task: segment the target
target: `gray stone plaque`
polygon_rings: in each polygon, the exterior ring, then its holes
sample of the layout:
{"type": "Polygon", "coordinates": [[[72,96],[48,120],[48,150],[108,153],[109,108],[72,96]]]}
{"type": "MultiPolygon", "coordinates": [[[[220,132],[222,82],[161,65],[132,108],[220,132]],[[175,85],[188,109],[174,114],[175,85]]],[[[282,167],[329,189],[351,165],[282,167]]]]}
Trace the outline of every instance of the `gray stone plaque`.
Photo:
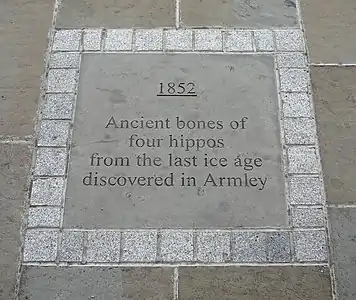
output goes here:
{"type": "Polygon", "coordinates": [[[244,55],[154,54],[83,54],[69,166],[68,185],[65,206],[64,227],[105,228],[227,228],[286,225],[286,213],[281,155],[278,101],[273,56],[244,55]]]}

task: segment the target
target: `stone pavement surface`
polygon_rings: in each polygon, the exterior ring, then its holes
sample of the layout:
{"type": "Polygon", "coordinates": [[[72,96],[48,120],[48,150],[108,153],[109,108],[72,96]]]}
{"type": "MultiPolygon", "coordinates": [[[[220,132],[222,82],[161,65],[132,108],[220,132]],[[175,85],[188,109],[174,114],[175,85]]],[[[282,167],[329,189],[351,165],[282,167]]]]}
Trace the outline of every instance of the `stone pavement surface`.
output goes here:
{"type": "Polygon", "coordinates": [[[355,300],[356,263],[354,258],[356,249],[355,177],[356,57],[354,38],[356,2],[350,0],[328,3],[323,1],[289,0],[248,1],[244,0],[95,1],[5,0],[0,3],[0,38],[3,44],[0,60],[0,299],[40,300],[47,299],[275,299],[355,300]]]}

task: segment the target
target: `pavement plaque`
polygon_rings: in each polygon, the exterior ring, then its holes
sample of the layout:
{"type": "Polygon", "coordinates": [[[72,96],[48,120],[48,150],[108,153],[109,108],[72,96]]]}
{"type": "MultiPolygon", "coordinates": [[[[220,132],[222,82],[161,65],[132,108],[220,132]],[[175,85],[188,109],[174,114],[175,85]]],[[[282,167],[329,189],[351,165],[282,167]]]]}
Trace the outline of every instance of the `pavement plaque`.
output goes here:
{"type": "Polygon", "coordinates": [[[256,55],[142,54],[83,54],[69,165],[68,185],[64,216],[64,226],[71,228],[230,228],[245,226],[277,226],[286,225],[286,213],[281,155],[278,100],[273,57],[256,55]]]}
{"type": "Polygon", "coordinates": [[[24,244],[24,260],[26,264],[37,263],[116,264],[193,262],[198,263],[311,263],[327,261],[323,183],[318,150],[309,76],[302,31],[298,29],[243,29],[93,29],[56,30],[50,56],[45,95],[38,128],[37,148],[31,186],[30,207],[24,244]]]}

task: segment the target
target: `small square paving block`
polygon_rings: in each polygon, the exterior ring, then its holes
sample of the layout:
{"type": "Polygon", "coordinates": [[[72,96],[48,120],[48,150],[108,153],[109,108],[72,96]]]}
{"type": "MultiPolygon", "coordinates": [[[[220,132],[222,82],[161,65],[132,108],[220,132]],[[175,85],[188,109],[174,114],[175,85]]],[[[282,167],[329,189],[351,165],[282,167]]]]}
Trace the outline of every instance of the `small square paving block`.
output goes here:
{"type": "Polygon", "coordinates": [[[294,27],[298,25],[297,21],[295,0],[282,1],[276,0],[271,0],[267,1],[263,0],[250,1],[240,0],[181,0],[181,23],[185,26],[211,26],[234,27],[251,27],[258,28],[281,27],[294,27]]]}
{"type": "Polygon", "coordinates": [[[327,244],[325,231],[321,230],[311,230],[309,231],[297,231],[293,233],[294,239],[294,243],[296,259],[303,262],[314,261],[327,261],[327,244]]]}
{"type": "Polygon", "coordinates": [[[166,230],[161,232],[161,259],[164,261],[193,261],[193,231],[174,230],[174,231],[170,230],[166,230]]]}
{"type": "Polygon", "coordinates": [[[199,232],[197,235],[197,260],[204,262],[226,262],[230,261],[231,254],[230,253],[230,232],[199,232]]]}
{"type": "Polygon", "coordinates": [[[315,176],[314,177],[310,176],[292,176],[289,180],[289,192],[290,202],[293,204],[321,204],[324,202],[323,195],[322,186],[322,182],[320,178],[315,176]]]}
{"type": "Polygon", "coordinates": [[[60,6],[56,24],[57,27],[62,28],[102,27],[111,28],[130,28],[134,27],[143,28],[172,27],[175,23],[175,1],[173,0],[111,0],[104,0],[100,1],[94,0],[79,1],[63,0],[60,6]]]}
{"type": "Polygon", "coordinates": [[[237,232],[232,234],[232,253],[231,253],[233,261],[242,262],[264,262],[267,260],[266,245],[267,244],[266,237],[266,232],[250,232],[246,231],[246,232],[240,231],[242,232],[237,232]]]}
{"type": "Polygon", "coordinates": [[[81,261],[83,252],[83,241],[84,233],[79,231],[63,231],[61,237],[61,243],[59,255],[61,255],[60,256],[59,260],[68,262],[75,261],[81,261]]]}
{"type": "Polygon", "coordinates": [[[120,236],[121,236],[119,231],[93,231],[88,233],[87,259],[88,262],[118,262],[120,258],[120,236]]]}
{"type": "Polygon", "coordinates": [[[47,92],[50,93],[74,93],[75,91],[77,72],[75,69],[50,69],[48,75],[48,81],[47,92]]]}
{"type": "Polygon", "coordinates": [[[286,267],[183,267],[179,268],[179,300],[193,300],[197,299],[212,300],[220,299],[223,300],[275,300],[279,299],[298,300],[302,299],[315,300],[332,300],[329,274],[329,270],[325,267],[298,267],[288,266],[286,267]]]}
{"type": "Polygon", "coordinates": [[[157,240],[157,231],[127,231],[122,233],[122,260],[128,262],[151,262],[156,260],[157,240]]]}
{"type": "Polygon", "coordinates": [[[50,176],[63,175],[65,174],[67,154],[66,149],[62,148],[38,148],[36,157],[35,174],[41,176],[45,175],[50,176]]]}
{"type": "Polygon", "coordinates": [[[30,199],[30,203],[32,206],[37,205],[55,205],[60,206],[64,198],[65,182],[64,178],[47,178],[43,179],[37,179],[33,181],[32,186],[32,190],[30,199]]]}
{"type": "Polygon", "coordinates": [[[69,134],[69,130],[70,126],[69,122],[63,121],[47,120],[43,120],[40,125],[38,141],[38,146],[66,146],[67,141],[69,134]]]}
{"type": "Polygon", "coordinates": [[[32,207],[29,209],[28,220],[28,227],[60,227],[61,209],[58,207],[32,207]]]}
{"type": "Polygon", "coordinates": [[[51,299],[70,300],[107,299],[124,300],[128,299],[137,300],[147,299],[164,300],[173,299],[173,268],[128,268],[106,267],[49,267],[25,266],[21,278],[19,297],[20,300],[47,300],[51,299]]]}
{"type": "Polygon", "coordinates": [[[74,98],[74,94],[50,94],[46,95],[44,103],[42,109],[42,118],[45,119],[71,119],[72,115],[74,98]]]}
{"type": "Polygon", "coordinates": [[[26,233],[24,248],[24,261],[49,261],[54,262],[57,256],[58,236],[58,231],[52,230],[28,230],[26,233]]]}

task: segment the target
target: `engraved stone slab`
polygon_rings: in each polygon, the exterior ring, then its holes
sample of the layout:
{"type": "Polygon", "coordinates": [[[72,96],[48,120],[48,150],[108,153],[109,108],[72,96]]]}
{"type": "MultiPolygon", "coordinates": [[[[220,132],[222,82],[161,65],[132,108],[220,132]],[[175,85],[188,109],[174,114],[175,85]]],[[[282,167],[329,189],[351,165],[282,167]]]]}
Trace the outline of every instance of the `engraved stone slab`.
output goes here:
{"type": "Polygon", "coordinates": [[[64,227],[103,228],[233,228],[241,226],[286,226],[286,214],[278,116],[278,101],[274,67],[272,56],[175,54],[148,54],[83,54],[69,166],[69,174],[64,216],[64,227]]]}

